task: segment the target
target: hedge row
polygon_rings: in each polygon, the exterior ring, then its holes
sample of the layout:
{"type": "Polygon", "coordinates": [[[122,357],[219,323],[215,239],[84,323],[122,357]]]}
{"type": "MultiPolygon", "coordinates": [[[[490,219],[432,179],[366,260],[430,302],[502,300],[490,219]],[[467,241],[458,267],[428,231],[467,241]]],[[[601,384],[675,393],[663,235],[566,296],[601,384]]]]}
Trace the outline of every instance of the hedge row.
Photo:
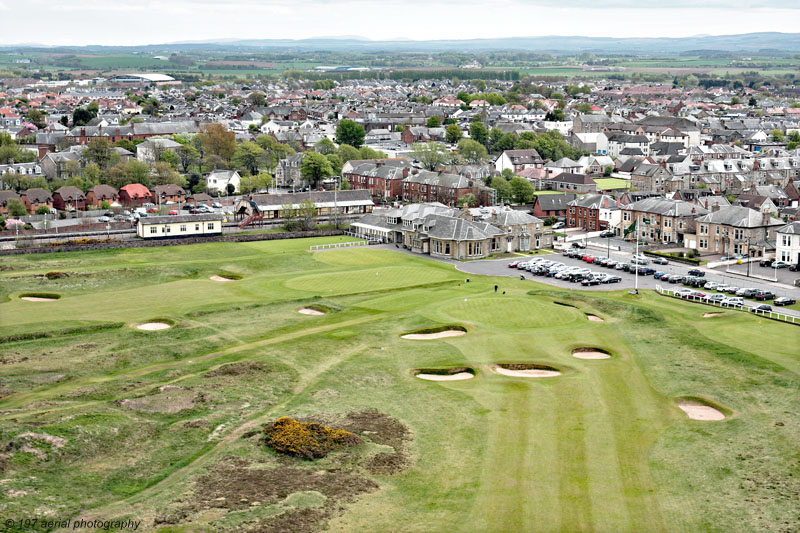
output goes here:
{"type": "Polygon", "coordinates": [[[679,257],[671,254],[659,252],[651,251],[644,251],[644,254],[650,256],[655,256],[664,258],[678,262],[697,266],[701,264],[702,260],[695,258],[683,257],[679,257]]]}

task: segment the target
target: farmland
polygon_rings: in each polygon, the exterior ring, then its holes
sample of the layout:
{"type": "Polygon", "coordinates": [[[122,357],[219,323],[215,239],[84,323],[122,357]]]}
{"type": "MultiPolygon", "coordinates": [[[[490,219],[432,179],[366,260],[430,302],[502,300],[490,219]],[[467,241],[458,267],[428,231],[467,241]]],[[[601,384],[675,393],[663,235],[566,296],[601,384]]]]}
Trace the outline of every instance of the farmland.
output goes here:
{"type": "Polygon", "coordinates": [[[529,281],[474,276],[468,281],[453,266],[390,250],[360,248],[310,253],[309,246],[341,238],[232,243],[6,257],[0,271],[0,471],[2,517],[142,519],[142,530],[369,531],[583,531],[790,531],[800,521],[796,502],[800,494],[800,328],[734,312],[704,319],[700,307],[648,293],[568,291],[529,281]],[[345,429],[360,437],[361,443],[312,461],[281,455],[264,445],[261,428],[283,415],[345,429]],[[726,419],[714,422],[691,420],[676,405],[687,397],[718,408],[726,419]],[[554,368],[559,374],[540,379],[499,374],[500,364],[554,368]],[[414,376],[420,370],[468,369],[469,379],[429,381],[414,376]],[[461,329],[461,335],[420,341],[401,338],[404,333],[461,329]],[[572,352],[593,347],[611,356],[606,359],[578,359],[572,352]],[[56,294],[57,301],[26,301],[24,294],[56,294]],[[138,329],[157,322],[165,329],[138,329]]]}

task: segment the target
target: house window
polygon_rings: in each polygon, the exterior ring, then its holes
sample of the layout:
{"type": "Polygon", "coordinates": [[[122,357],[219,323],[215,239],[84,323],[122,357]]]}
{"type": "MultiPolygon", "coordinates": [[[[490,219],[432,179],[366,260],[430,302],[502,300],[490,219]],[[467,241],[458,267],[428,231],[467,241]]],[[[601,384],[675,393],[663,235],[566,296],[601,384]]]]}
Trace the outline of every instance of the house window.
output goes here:
{"type": "Polygon", "coordinates": [[[157,234],[158,227],[152,226],[150,228],[150,233],[153,234],[157,234]]]}
{"type": "Polygon", "coordinates": [[[180,231],[182,232],[186,232],[187,230],[187,226],[185,224],[181,224],[183,225],[180,225],[180,231]]]}
{"type": "Polygon", "coordinates": [[[631,221],[631,213],[629,212],[625,212],[624,215],[624,220],[627,221],[631,221]]]}
{"type": "Polygon", "coordinates": [[[703,249],[707,249],[708,247],[708,243],[707,239],[699,239],[699,248],[703,249]]]}
{"type": "Polygon", "coordinates": [[[702,224],[699,227],[699,233],[707,235],[708,233],[708,225],[702,224]]]}
{"type": "Polygon", "coordinates": [[[195,224],[195,231],[200,231],[200,224],[195,224]]]}
{"type": "Polygon", "coordinates": [[[741,229],[735,229],[734,232],[734,239],[738,240],[742,239],[744,235],[744,231],[741,229]]]}
{"type": "Polygon", "coordinates": [[[213,230],[215,225],[214,223],[208,223],[207,225],[207,229],[209,230],[213,230]]]}
{"type": "Polygon", "coordinates": [[[444,252],[446,255],[450,255],[450,244],[451,243],[447,242],[445,243],[444,244],[444,252]]]}
{"type": "Polygon", "coordinates": [[[672,227],[672,223],[671,219],[664,219],[664,227],[666,228],[670,228],[672,227]]]}
{"type": "Polygon", "coordinates": [[[468,245],[468,255],[480,255],[482,252],[482,243],[480,242],[470,242],[468,245]]]}

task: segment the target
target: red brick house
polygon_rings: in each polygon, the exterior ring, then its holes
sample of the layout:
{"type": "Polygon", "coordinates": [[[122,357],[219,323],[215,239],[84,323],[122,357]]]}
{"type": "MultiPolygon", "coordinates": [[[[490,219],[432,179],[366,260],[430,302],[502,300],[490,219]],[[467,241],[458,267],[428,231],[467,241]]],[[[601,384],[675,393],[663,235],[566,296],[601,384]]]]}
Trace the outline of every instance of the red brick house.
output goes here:
{"type": "Polygon", "coordinates": [[[44,206],[51,208],[53,207],[53,197],[48,190],[41,188],[31,188],[21,193],[20,198],[23,203],[30,214],[34,214],[39,207],[44,206]]]}
{"type": "Polygon", "coordinates": [[[11,190],[0,190],[0,214],[7,215],[8,213],[8,202],[13,199],[19,200],[21,201],[20,197],[15,191],[11,190]]]}
{"type": "Polygon", "coordinates": [[[494,190],[484,186],[479,183],[459,175],[426,171],[421,171],[416,174],[410,174],[403,182],[402,199],[407,202],[419,203],[438,202],[452,207],[457,205],[459,200],[468,194],[474,194],[480,206],[493,205],[494,201],[494,190]]]}
{"type": "Polygon", "coordinates": [[[53,202],[53,207],[59,210],[76,211],[82,211],[86,209],[86,196],[81,190],[73,186],[63,186],[52,193],[53,202]]]}
{"type": "Polygon", "coordinates": [[[614,198],[603,194],[587,194],[568,203],[567,228],[580,228],[589,231],[602,231],[613,228],[618,225],[621,219],[621,214],[618,203],[614,198]]]}
{"type": "Polygon", "coordinates": [[[103,201],[111,203],[118,201],[119,197],[117,190],[113,187],[108,185],[96,185],[87,191],[86,196],[86,205],[91,205],[99,207],[103,201]]]}
{"type": "Polygon", "coordinates": [[[160,202],[161,205],[169,202],[176,203],[184,203],[186,198],[184,189],[177,185],[173,184],[168,184],[166,185],[158,185],[153,190],[153,196],[156,202],[160,202]]]}
{"type": "Polygon", "coordinates": [[[349,172],[344,174],[350,185],[351,189],[358,190],[369,190],[373,197],[386,200],[401,197],[403,190],[403,181],[408,175],[408,166],[392,166],[372,162],[359,164],[349,172]]]}
{"type": "Polygon", "coordinates": [[[566,217],[568,204],[575,199],[578,195],[571,193],[565,194],[551,194],[537,195],[534,201],[532,210],[532,214],[537,217],[543,219],[550,217],[566,217]]]}
{"type": "Polygon", "coordinates": [[[409,144],[420,142],[425,142],[432,141],[427,127],[414,127],[406,126],[401,135],[401,139],[404,143],[409,144]]]}
{"type": "Polygon", "coordinates": [[[123,187],[119,190],[119,200],[121,204],[130,207],[135,207],[143,205],[145,203],[153,203],[153,195],[144,185],[138,184],[130,184],[123,187]]]}

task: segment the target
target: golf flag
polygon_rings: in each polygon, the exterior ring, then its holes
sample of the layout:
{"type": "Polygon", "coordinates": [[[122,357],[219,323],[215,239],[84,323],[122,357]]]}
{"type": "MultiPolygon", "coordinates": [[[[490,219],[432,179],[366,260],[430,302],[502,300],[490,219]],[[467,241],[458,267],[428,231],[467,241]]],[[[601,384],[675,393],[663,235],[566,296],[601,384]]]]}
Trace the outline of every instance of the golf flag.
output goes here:
{"type": "Polygon", "coordinates": [[[635,231],[636,231],[636,226],[637,222],[635,219],[634,221],[624,232],[624,236],[626,237],[631,233],[635,231]]]}

